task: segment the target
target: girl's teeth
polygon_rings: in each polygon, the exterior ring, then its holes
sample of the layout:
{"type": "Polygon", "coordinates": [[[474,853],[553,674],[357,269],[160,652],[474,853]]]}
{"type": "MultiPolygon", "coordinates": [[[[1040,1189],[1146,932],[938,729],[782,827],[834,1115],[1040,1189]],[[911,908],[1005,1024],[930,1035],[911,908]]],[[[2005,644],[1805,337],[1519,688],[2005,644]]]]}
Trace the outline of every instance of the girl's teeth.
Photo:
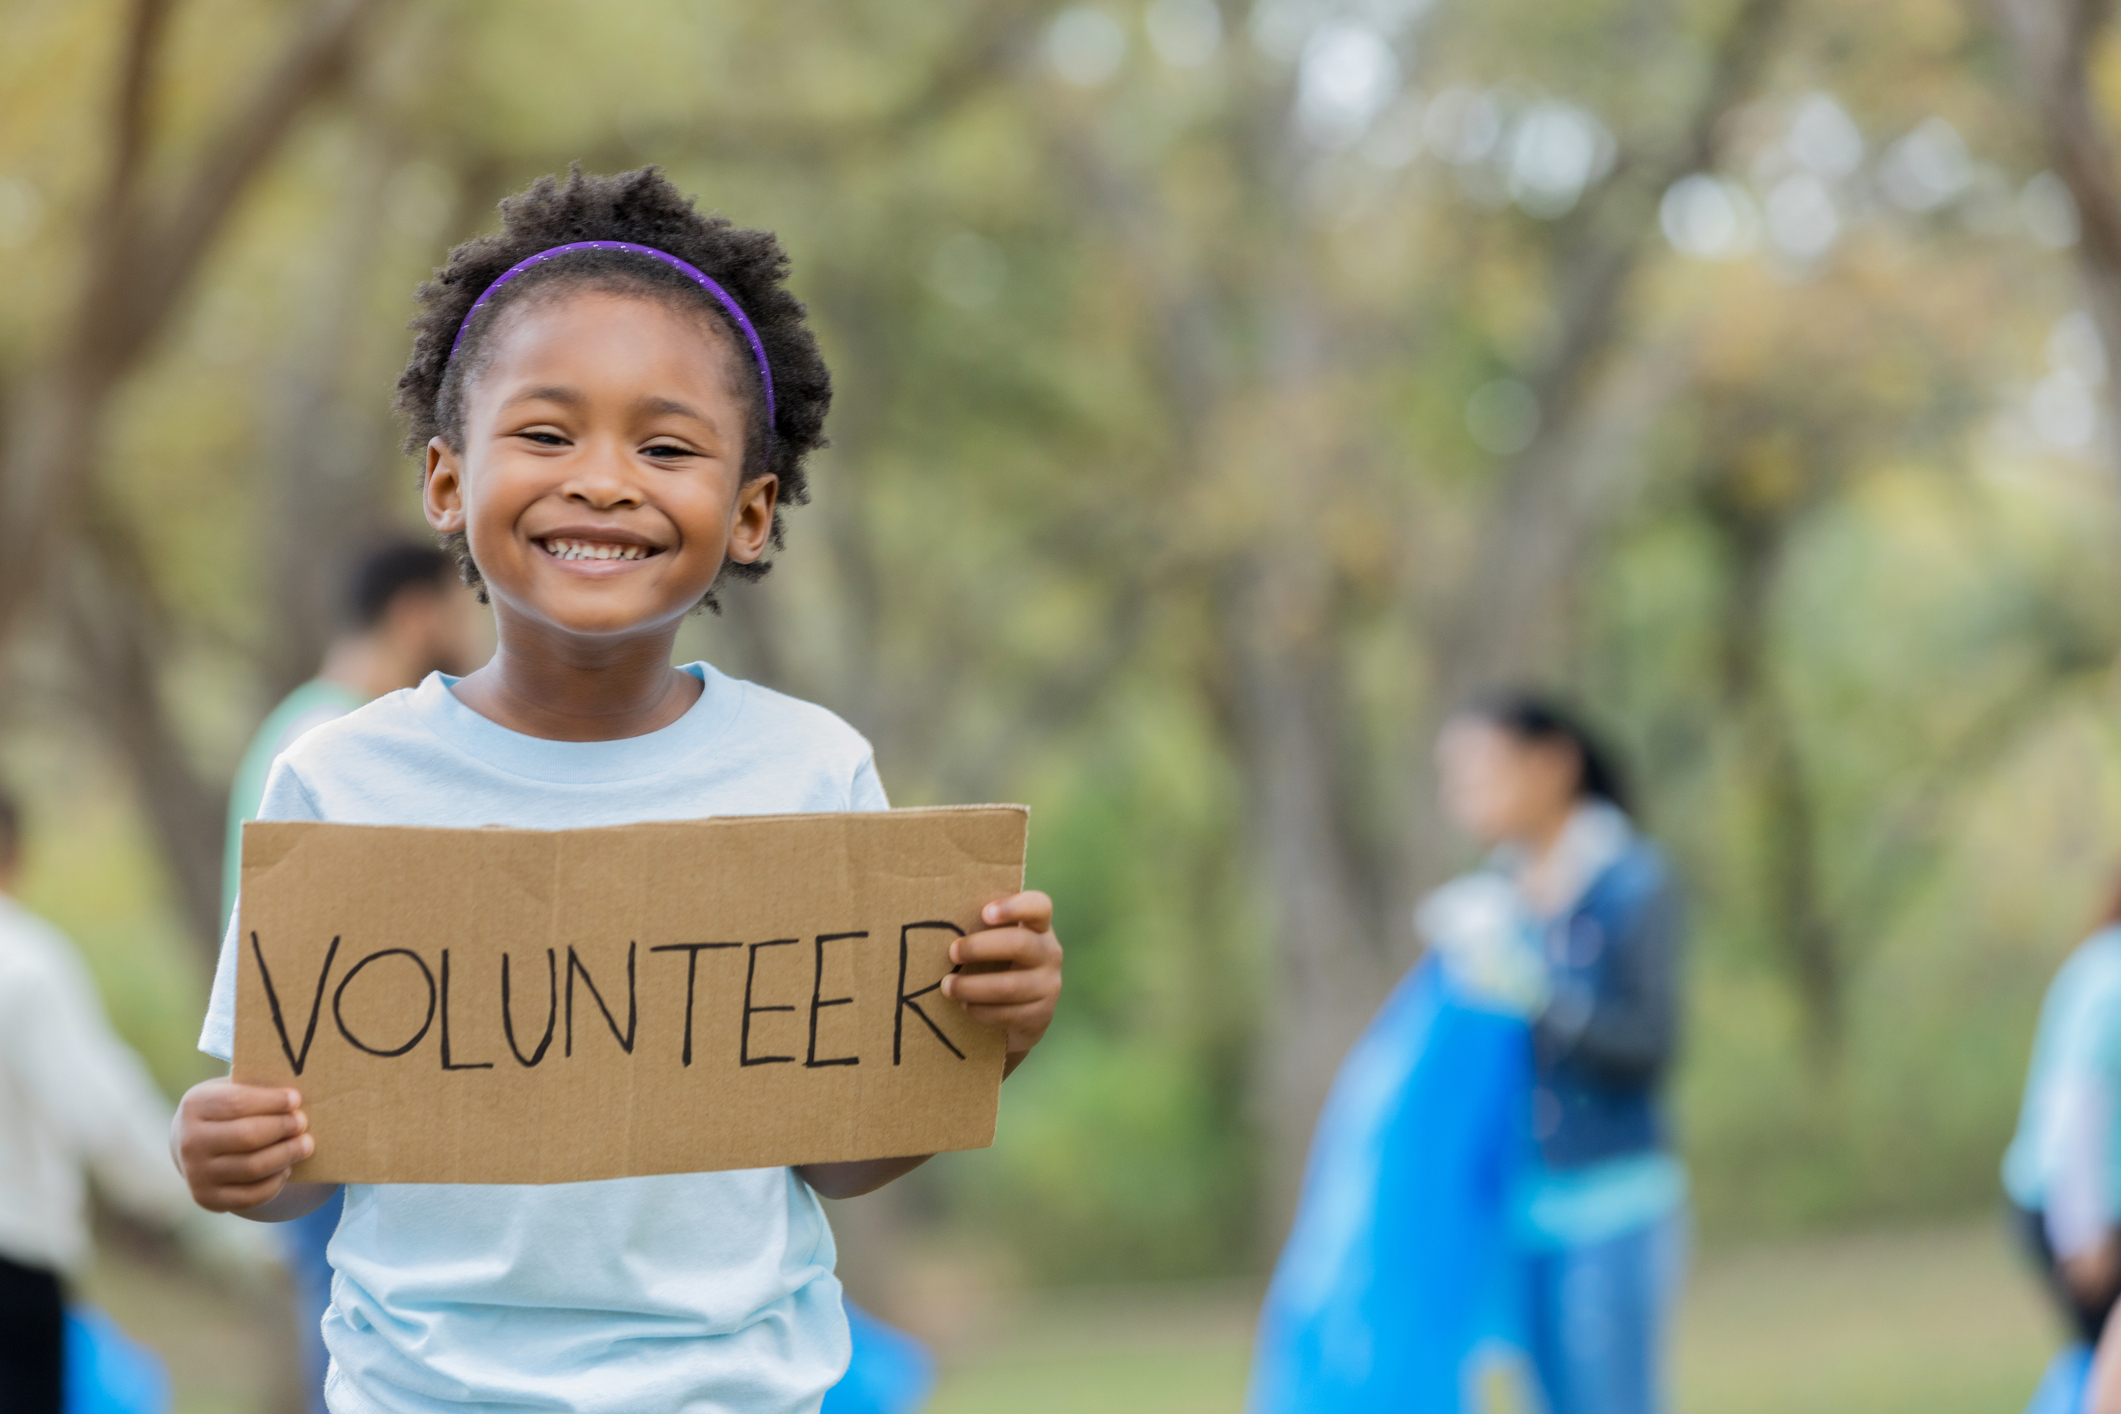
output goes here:
{"type": "Polygon", "coordinates": [[[564,560],[594,559],[599,560],[616,559],[630,561],[644,558],[648,551],[637,545],[615,545],[559,540],[545,542],[549,554],[564,560]]]}

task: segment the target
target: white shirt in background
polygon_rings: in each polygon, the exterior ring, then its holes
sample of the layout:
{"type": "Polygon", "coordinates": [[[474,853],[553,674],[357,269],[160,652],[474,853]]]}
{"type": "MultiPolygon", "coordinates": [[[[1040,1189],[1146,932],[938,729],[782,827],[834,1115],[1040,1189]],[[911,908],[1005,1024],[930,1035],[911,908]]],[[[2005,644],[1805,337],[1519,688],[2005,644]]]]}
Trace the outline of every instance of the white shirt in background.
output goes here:
{"type": "Polygon", "coordinates": [[[63,933],[0,893],[0,1256],[19,1264],[62,1272],[80,1267],[88,1258],[87,1181],[91,1173],[106,1199],[148,1220],[174,1225],[192,1212],[188,1192],[168,1153],[170,1110],[138,1058],[111,1030],[86,967],[63,933]]]}

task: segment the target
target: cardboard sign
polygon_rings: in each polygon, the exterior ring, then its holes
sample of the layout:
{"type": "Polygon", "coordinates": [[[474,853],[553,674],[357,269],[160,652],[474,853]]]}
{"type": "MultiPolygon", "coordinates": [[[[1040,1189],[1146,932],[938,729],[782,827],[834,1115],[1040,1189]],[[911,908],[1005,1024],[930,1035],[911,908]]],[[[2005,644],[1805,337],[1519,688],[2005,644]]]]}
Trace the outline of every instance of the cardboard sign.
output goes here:
{"type": "Polygon", "coordinates": [[[254,823],[244,826],[234,1078],[301,1090],[317,1150],[293,1175],[302,1181],[538,1183],[914,1155],[992,1143],[1004,1052],[1002,1035],[972,1021],[939,990],[953,939],[978,927],[981,907],[1021,889],[1027,811],[1000,806],[712,820],[559,831],[421,829],[310,823],[254,823]]]}

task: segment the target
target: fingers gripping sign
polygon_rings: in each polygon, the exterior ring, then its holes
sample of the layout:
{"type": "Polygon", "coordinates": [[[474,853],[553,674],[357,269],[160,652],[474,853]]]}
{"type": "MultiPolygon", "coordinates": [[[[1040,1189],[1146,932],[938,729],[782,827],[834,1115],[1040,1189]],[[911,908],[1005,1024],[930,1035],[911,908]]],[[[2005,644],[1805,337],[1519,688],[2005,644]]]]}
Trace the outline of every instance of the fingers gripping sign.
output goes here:
{"type": "Polygon", "coordinates": [[[955,941],[949,953],[956,970],[943,980],[943,991],[977,1022],[1005,1033],[1007,1058],[1005,1073],[1013,1071],[1044,1034],[1051,1023],[1062,986],[1063,950],[1052,928],[1053,902],[1044,892],[1025,891],[989,904],[981,911],[986,928],[955,941]]]}
{"type": "Polygon", "coordinates": [[[312,1155],[315,1146],[297,1090],[243,1085],[222,1077],[195,1085],[182,1099],[174,1122],[172,1140],[173,1153],[198,1205],[211,1211],[248,1213],[282,1197],[294,1165],[312,1155]]]}
{"type": "MultiPolygon", "coordinates": [[[[1053,901],[1043,892],[1027,891],[988,904],[980,911],[984,929],[961,936],[952,943],[949,954],[953,969],[941,979],[940,989],[973,1020],[1005,1035],[1004,1077],[1015,1070],[1041,1038],[1051,1023],[1062,985],[1062,948],[1052,928],[1053,901]]],[[[903,1158],[801,1166],[796,1171],[825,1197],[846,1198],[869,1192],[923,1163],[926,1155],[903,1158]]],[[[902,994],[901,1005],[911,1005],[902,994]]]]}

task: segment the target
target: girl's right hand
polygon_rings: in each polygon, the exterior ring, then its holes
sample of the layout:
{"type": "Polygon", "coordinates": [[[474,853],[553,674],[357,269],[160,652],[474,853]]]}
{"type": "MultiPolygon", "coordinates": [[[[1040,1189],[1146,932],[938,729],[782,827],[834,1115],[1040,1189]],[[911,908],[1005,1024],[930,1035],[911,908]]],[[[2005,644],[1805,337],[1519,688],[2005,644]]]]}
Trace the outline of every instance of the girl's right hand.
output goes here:
{"type": "Polygon", "coordinates": [[[241,1085],[225,1077],[196,1084],[182,1099],[173,1124],[172,1152],[197,1204],[210,1211],[242,1213],[271,1202],[287,1185],[294,1165],[314,1153],[315,1141],[310,1135],[299,1092],[290,1089],[241,1085]]]}

